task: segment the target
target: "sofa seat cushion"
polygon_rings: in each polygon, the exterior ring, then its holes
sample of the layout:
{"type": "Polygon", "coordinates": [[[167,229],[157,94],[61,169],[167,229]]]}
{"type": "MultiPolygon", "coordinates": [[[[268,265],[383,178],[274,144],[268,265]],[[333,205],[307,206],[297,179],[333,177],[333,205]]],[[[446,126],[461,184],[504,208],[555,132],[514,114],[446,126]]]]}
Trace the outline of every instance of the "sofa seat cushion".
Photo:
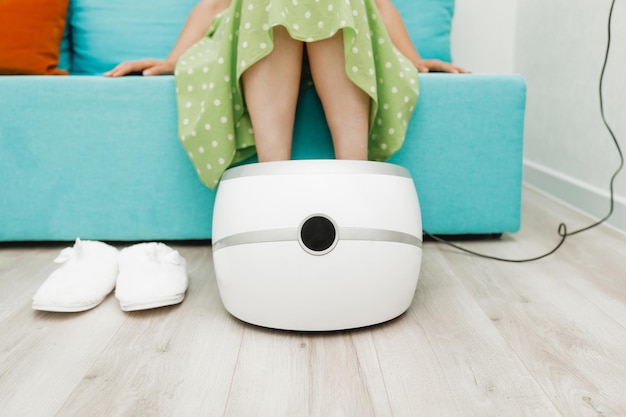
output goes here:
{"type": "MultiPolygon", "coordinates": [[[[214,193],[201,183],[177,139],[177,119],[173,76],[108,78],[107,77],[0,77],[0,173],[2,192],[0,200],[0,241],[93,239],[100,240],[166,240],[211,238],[214,193]]],[[[408,168],[414,178],[422,209],[423,229],[433,234],[476,234],[512,232],[519,228],[520,221],[525,83],[518,75],[484,75],[420,74],[421,98],[410,124],[404,147],[389,161],[408,168]]],[[[307,89],[299,99],[294,136],[293,159],[326,159],[334,157],[328,125],[323,121],[323,109],[313,89],[307,89]]]]}
{"type": "Polygon", "coordinates": [[[64,31],[69,0],[2,0],[0,10],[0,74],[22,75],[56,75],[67,74],[67,72],[57,68],[59,60],[59,48],[64,31]]]}

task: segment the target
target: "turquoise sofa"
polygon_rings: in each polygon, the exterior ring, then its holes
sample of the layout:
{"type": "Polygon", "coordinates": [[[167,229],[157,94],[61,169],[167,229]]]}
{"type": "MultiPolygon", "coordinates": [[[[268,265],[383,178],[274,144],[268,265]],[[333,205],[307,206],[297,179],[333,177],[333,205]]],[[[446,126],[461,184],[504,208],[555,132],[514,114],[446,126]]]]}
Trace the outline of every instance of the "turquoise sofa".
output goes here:
{"type": "MultiPolygon", "coordinates": [[[[68,35],[63,44],[70,55],[61,55],[61,61],[70,72],[69,76],[0,76],[0,241],[70,241],[76,238],[119,241],[211,239],[214,192],[202,185],[178,141],[174,80],[173,76],[106,78],[99,75],[117,61],[148,56],[164,56],[172,45],[160,45],[161,52],[139,47],[127,39],[127,51],[111,51],[101,44],[103,55],[114,54],[98,62],[84,56],[87,49],[77,40],[80,34],[89,33],[89,25],[103,22],[92,17],[78,31],[72,20],[98,4],[116,5],[120,1],[72,0],[68,13],[68,35]]],[[[420,199],[424,230],[434,234],[495,234],[517,231],[520,225],[523,137],[526,83],[520,76],[512,74],[456,74],[420,74],[421,93],[403,148],[389,161],[406,167],[413,176],[420,199]]],[[[315,91],[306,89],[299,99],[294,138],[293,159],[333,158],[329,132],[315,91]]],[[[395,0],[419,49],[423,56],[449,60],[449,28],[441,32],[436,26],[430,36],[423,33],[424,27],[410,20],[420,2],[444,13],[432,15],[450,24],[454,2],[449,0],[395,0]]],[[[187,9],[169,29],[173,44],[187,14],[187,9]]],[[[147,2],[155,8],[169,0],[147,2]]]]}

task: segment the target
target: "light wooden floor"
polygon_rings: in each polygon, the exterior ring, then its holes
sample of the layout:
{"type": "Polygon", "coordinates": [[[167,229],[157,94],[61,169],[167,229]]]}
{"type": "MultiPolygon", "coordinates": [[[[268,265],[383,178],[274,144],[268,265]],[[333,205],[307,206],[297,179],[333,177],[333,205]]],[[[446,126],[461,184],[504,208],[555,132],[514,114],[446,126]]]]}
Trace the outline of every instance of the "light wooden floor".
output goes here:
{"type": "MultiPolygon", "coordinates": [[[[425,244],[422,271],[413,304],[406,314],[389,323],[361,330],[322,334],[304,334],[269,330],[246,325],[229,316],[221,304],[212,270],[211,251],[208,245],[174,244],[188,260],[191,283],[186,300],[180,306],[125,314],[113,296],[92,311],[76,314],[40,313],[30,309],[31,296],[55,266],[52,261],[63,245],[5,246],[0,249],[0,417],[89,416],[351,416],[454,416],[547,416],[626,416],[626,237],[603,226],[570,239],[560,251],[549,258],[529,264],[506,264],[469,256],[430,241],[425,244]]],[[[556,243],[558,222],[565,221],[571,230],[588,222],[586,218],[532,191],[524,189],[522,231],[497,240],[465,243],[470,248],[505,257],[526,257],[544,252],[556,243]]]]}

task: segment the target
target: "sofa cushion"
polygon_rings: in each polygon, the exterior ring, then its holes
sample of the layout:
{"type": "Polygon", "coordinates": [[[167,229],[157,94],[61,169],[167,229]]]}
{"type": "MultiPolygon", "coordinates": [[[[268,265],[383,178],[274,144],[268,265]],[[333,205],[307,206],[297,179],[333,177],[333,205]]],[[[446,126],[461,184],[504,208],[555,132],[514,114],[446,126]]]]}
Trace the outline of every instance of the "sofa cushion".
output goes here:
{"type": "Polygon", "coordinates": [[[66,29],[63,36],[60,47],[60,52],[58,68],[69,72],[71,65],[72,46],[71,43],[71,34],[69,28],[69,24],[66,24],[66,29]]]}
{"type": "MultiPolygon", "coordinates": [[[[161,59],[166,57],[176,41],[189,13],[199,0],[135,0],[131,2],[122,0],[71,0],[70,13],[71,33],[73,46],[71,72],[77,74],[100,74],[109,70],[122,61],[151,57],[161,59]]],[[[450,62],[450,35],[451,23],[454,7],[454,0],[393,0],[403,17],[408,30],[421,55],[426,58],[438,58],[450,62]]]]}
{"type": "Polygon", "coordinates": [[[450,47],[450,37],[451,27],[455,4],[454,0],[393,0],[394,4],[402,16],[405,24],[414,44],[422,57],[428,59],[440,59],[447,62],[452,62],[450,47]]]}
{"type": "Polygon", "coordinates": [[[2,0],[0,18],[0,74],[49,75],[67,74],[67,72],[57,68],[59,60],[59,50],[64,30],[69,0],[2,0]]]}
{"type": "Polygon", "coordinates": [[[191,10],[199,0],[71,0],[69,17],[72,40],[72,59],[71,72],[75,74],[100,74],[109,70],[122,61],[150,57],[159,59],[165,58],[175,43],[191,10]]]}

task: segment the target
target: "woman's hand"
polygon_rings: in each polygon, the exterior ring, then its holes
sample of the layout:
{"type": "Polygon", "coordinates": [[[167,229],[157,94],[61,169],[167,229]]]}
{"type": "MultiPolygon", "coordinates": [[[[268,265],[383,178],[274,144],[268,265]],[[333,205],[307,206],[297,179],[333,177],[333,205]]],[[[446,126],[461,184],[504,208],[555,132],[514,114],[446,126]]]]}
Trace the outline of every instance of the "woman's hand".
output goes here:
{"type": "Polygon", "coordinates": [[[434,59],[420,59],[414,63],[420,73],[427,72],[436,72],[459,73],[467,73],[471,72],[455,65],[440,60],[434,59]]]}
{"type": "Polygon", "coordinates": [[[176,63],[168,60],[159,60],[147,58],[142,60],[123,62],[111,70],[103,74],[105,77],[117,77],[135,73],[140,73],[145,76],[172,74],[174,73],[176,63]]]}

